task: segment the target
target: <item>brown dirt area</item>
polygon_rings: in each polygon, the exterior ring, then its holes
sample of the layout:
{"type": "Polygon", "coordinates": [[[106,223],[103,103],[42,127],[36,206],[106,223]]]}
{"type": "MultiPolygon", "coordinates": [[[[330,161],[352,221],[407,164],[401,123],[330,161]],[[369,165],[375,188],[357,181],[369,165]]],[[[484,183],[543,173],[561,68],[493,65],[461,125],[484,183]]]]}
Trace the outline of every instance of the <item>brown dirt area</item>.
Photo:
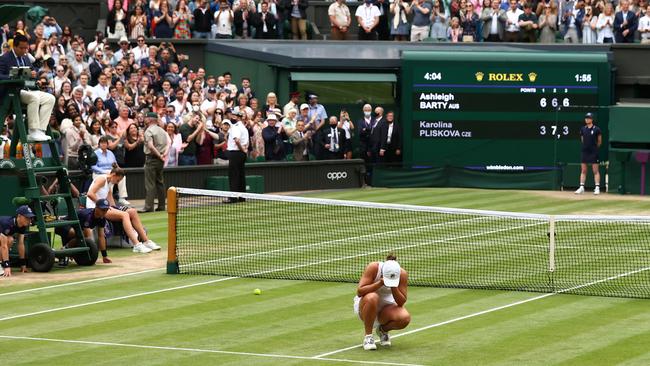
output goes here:
{"type": "Polygon", "coordinates": [[[12,276],[9,278],[0,278],[0,289],[6,285],[23,285],[47,283],[59,283],[84,280],[155,269],[159,269],[163,273],[166,262],[166,250],[152,252],[147,254],[135,254],[125,257],[121,257],[111,258],[113,263],[107,264],[103,264],[101,260],[101,255],[95,266],[89,267],[79,267],[72,260],[67,268],[59,268],[56,263],[50,272],[44,273],[30,272],[26,274],[20,272],[18,268],[12,268],[12,276]]]}

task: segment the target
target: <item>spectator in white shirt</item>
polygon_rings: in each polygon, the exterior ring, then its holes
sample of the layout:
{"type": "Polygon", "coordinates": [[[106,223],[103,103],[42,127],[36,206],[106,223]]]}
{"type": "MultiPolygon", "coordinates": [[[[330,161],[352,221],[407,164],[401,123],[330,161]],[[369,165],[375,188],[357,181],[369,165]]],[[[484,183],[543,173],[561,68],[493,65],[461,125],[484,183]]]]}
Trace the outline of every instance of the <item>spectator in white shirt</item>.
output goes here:
{"type": "Polygon", "coordinates": [[[613,27],[615,15],[614,17],[613,5],[610,3],[606,3],[604,12],[599,15],[598,21],[596,26],[598,35],[597,43],[614,43],[614,38],[613,27]]]}
{"type": "Polygon", "coordinates": [[[145,59],[149,58],[149,49],[145,42],[145,37],[141,36],[137,38],[137,47],[135,47],[132,51],[134,56],[135,62],[136,65],[140,65],[142,60],[145,59]]]}
{"type": "Polygon", "coordinates": [[[641,35],[641,44],[650,44],[650,6],[647,6],[645,10],[645,15],[639,19],[638,30],[641,35]]]}
{"type": "Polygon", "coordinates": [[[520,33],[519,20],[519,16],[524,12],[518,8],[518,2],[515,0],[510,0],[510,7],[506,13],[506,27],[504,37],[504,42],[518,42],[520,33]]]}
{"type": "Polygon", "coordinates": [[[358,40],[377,40],[378,35],[376,30],[381,14],[379,8],[373,5],[371,0],[365,0],[364,5],[358,6],[355,13],[359,26],[359,31],[358,40]]]}
{"type": "Polygon", "coordinates": [[[213,38],[226,39],[232,38],[232,30],[234,18],[234,14],[227,1],[224,0],[219,2],[219,10],[214,13],[214,22],[212,28],[213,32],[213,38]]]}
{"type": "Polygon", "coordinates": [[[98,80],[99,81],[97,85],[93,88],[93,93],[92,100],[95,100],[97,98],[102,98],[100,99],[105,100],[108,98],[109,88],[108,80],[105,74],[104,75],[103,73],[99,75],[98,80]]]}

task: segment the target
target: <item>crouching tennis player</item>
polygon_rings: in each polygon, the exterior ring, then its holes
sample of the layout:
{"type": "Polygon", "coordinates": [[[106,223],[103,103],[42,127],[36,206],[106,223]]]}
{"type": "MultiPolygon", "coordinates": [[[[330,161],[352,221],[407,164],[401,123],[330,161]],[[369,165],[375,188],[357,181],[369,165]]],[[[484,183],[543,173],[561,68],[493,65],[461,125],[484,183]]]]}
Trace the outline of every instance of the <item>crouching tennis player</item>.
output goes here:
{"type": "Polygon", "coordinates": [[[407,297],[408,275],[406,271],[401,268],[394,255],[388,255],[385,262],[372,262],[366,267],[358,285],[357,294],[354,299],[354,311],[364,323],[365,335],[363,342],[363,350],[376,350],[377,348],[372,332],[375,326],[380,345],[391,346],[389,331],[406,328],[410,321],[410,315],[404,307],[407,297]]]}

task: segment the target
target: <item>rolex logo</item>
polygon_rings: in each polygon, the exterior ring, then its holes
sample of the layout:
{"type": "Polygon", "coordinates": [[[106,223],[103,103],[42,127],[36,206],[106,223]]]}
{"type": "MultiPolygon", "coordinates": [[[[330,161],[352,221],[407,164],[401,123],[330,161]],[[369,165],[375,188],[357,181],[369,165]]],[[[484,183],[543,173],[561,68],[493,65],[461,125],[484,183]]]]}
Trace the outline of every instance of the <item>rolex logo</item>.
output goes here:
{"type": "Polygon", "coordinates": [[[475,75],[477,81],[481,82],[482,81],[484,77],[484,73],[482,72],[477,72],[475,75]]]}
{"type": "Polygon", "coordinates": [[[535,82],[537,77],[537,74],[534,72],[532,72],[528,74],[529,79],[531,82],[535,82]]]}

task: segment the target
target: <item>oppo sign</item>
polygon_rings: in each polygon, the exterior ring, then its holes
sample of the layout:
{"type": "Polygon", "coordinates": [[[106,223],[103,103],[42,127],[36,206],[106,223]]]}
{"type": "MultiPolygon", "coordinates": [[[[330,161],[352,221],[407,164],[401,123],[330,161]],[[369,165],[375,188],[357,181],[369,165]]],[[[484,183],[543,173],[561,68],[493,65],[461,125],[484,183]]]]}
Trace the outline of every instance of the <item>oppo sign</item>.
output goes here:
{"type": "Polygon", "coordinates": [[[336,181],[342,179],[346,179],[348,176],[347,172],[328,172],[326,175],[327,179],[334,181],[336,181]]]}

